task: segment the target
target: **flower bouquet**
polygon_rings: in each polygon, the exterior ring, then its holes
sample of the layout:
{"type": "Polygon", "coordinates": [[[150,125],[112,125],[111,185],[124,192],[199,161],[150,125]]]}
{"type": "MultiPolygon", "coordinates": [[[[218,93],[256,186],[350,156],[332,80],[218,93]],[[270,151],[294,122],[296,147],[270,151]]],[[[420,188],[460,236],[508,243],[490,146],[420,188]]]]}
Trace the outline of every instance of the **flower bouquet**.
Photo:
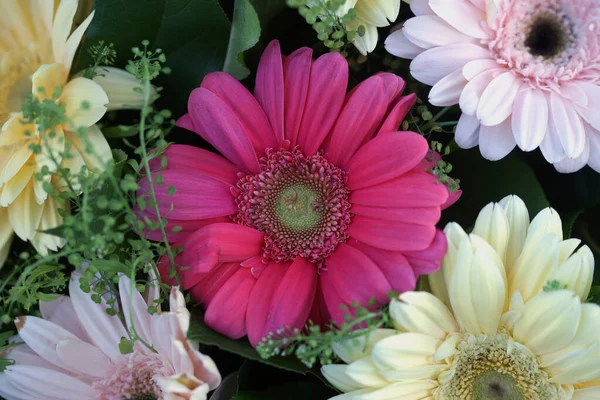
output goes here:
{"type": "Polygon", "coordinates": [[[600,253],[600,2],[591,0],[0,0],[0,398],[11,400],[204,400],[302,399],[373,400],[575,400],[600,399],[600,277],[593,272],[600,253]]]}

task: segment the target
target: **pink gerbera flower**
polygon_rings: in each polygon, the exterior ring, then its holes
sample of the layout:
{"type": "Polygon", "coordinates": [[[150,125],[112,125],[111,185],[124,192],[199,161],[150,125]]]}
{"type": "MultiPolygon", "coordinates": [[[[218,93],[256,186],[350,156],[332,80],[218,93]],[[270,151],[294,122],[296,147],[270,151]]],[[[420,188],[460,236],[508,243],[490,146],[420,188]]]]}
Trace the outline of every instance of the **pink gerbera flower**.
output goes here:
{"type": "Polygon", "coordinates": [[[600,2],[593,0],[412,0],[411,8],[417,17],[408,20],[401,30],[394,32],[386,41],[387,50],[396,56],[413,59],[410,72],[420,81],[433,86],[430,95],[431,104],[442,106],[459,104],[463,112],[456,131],[456,142],[465,149],[479,145],[483,157],[492,160],[502,159],[517,145],[524,151],[532,151],[539,146],[545,158],[561,172],[574,172],[587,164],[600,172],[600,25],[600,2]]]}
{"type": "Polygon", "coordinates": [[[191,321],[182,293],[175,286],[171,291],[169,312],[149,315],[148,308],[158,296],[158,290],[151,290],[145,300],[126,276],[122,276],[119,281],[120,300],[123,307],[124,323],[116,316],[108,316],[106,298],[99,304],[95,303],[89,294],[83,292],[79,283],[80,273],[73,273],[69,287],[70,296],[64,296],[51,302],[40,302],[40,309],[43,319],[32,316],[20,317],[15,322],[19,332],[19,339],[25,343],[12,348],[5,356],[16,362],[0,374],[0,395],[8,400],[106,400],[129,399],[186,400],[206,400],[208,392],[219,385],[221,377],[213,360],[197,351],[197,347],[185,338],[191,321]],[[122,354],[119,345],[122,338],[128,338],[133,329],[146,344],[136,341],[130,354],[122,354]]]}
{"type": "MultiPolygon", "coordinates": [[[[284,327],[301,328],[310,317],[316,323],[342,320],[345,313],[340,307],[356,301],[364,305],[373,297],[384,304],[391,289],[401,292],[415,288],[417,276],[437,270],[447,247],[444,235],[435,227],[449,190],[427,171],[432,162],[423,161],[428,151],[427,141],[417,133],[395,131],[415,101],[415,95],[401,96],[406,82],[389,73],[372,76],[347,94],[348,66],[343,56],[332,52],[313,61],[311,49],[303,48],[284,58],[276,41],[267,47],[259,65],[254,96],[228,73],[210,73],[188,99],[189,112],[177,124],[199,134],[223,155],[184,145],[172,145],[167,151],[168,167],[160,173],[167,184],[158,186],[159,207],[168,221],[169,238],[185,248],[176,263],[190,268],[181,271],[183,287],[206,307],[205,322],[214,329],[234,339],[247,335],[254,346],[268,333],[284,327]],[[168,197],[167,187],[174,185],[177,193],[168,197]],[[172,233],[175,226],[183,227],[180,232],[172,233]]],[[[148,191],[146,180],[141,181],[141,194],[148,191]]],[[[162,272],[168,275],[169,265],[164,262],[162,272]]],[[[160,170],[158,159],[153,170],[160,170]]]]}

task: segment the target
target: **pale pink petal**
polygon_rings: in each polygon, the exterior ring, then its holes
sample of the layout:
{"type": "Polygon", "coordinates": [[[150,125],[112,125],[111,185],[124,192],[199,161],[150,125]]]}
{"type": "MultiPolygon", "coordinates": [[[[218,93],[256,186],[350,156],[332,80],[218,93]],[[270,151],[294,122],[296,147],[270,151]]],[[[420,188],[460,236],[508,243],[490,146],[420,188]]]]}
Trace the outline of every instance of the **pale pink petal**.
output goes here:
{"type": "Polygon", "coordinates": [[[45,359],[41,357],[31,349],[28,345],[24,344],[11,348],[7,353],[7,355],[10,355],[10,359],[14,360],[15,364],[36,366],[40,367],[53,369],[63,371],[57,365],[53,364],[45,359]]]}
{"type": "MultiPolygon", "coordinates": [[[[61,341],[56,347],[56,351],[61,360],[73,371],[77,371],[77,375],[81,374],[100,378],[104,377],[110,373],[112,364],[110,359],[101,351],[96,347],[79,339],[74,338],[61,341]]],[[[144,314],[148,315],[146,310],[144,314]]]]}
{"type": "Polygon", "coordinates": [[[252,228],[232,223],[216,223],[204,227],[187,237],[182,243],[186,251],[181,254],[180,265],[190,267],[184,274],[186,281],[182,282],[183,288],[187,289],[194,285],[202,278],[202,274],[209,272],[215,265],[228,262],[241,262],[261,253],[264,242],[262,233],[252,228]],[[198,275],[198,279],[193,278],[198,275]]]}
{"type": "MultiPolygon", "coordinates": [[[[548,119],[548,128],[540,145],[540,149],[545,159],[551,163],[557,163],[567,157],[561,143],[560,136],[561,132],[558,131],[558,127],[555,123],[554,118],[550,115],[548,119]]],[[[550,100],[550,95],[545,95],[548,104],[550,100]]]]}
{"type": "Polygon", "coordinates": [[[228,105],[215,94],[205,88],[198,88],[191,92],[188,102],[188,107],[196,132],[211,144],[234,164],[243,171],[251,173],[258,173],[260,169],[257,156],[254,149],[248,132],[240,122],[235,113],[228,105]]]}
{"type": "Polygon", "coordinates": [[[297,257],[289,267],[278,285],[272,298],[267,317],[264,334],[271,332],[275,332],[279,329],[302,329],[306,322],[314,300],[318,282],[317,266],[307,261],[305,258],[297,257]]]}
{"type": "Polygon", "coordinates": [[[120,356],[119,343],[122,337],[128,337],[126,330],[118,317],[109,315],[105,312],[108,307],[103,298],[101,304],[97,304],[92,300],[90,295],[81,290],[79,282],[80,277],[79,273],[73,273],[69,285],[69,291],[75,311],[84,328],[94,344],[113,360],[120,356]]]}
{"type": "MultiPolygon", "coordinates": [[[[588,96],[584,88],[586,84],[581,85],[579,81],[568,81],[560,83],[560,93],[566,98],[570,99],[573,103],[577,105],[585,108],[588,104],[588,96]]],[[[591,85],[595,88],[598,86],[591,85]]],[[[600,91],[599,94],[600,97],[600,91]]]]}
{"type": "Polygon", "coordinates": [[[130,330],[134,327],[139,337],[148,343],[151,341],[151,318],[148,312],[148,307],[141,294],[136,288],[135,283],[130,280],[127,276],[122,275],[119,280],[119,291],[122,309],[127,325],[130,330]]]}
{"type": "Polygon", "coordinates": [[[448,245],[447,239],[442,231],[438,229],[436,232],[435,238],[427,249],[421,251],[411,252],[405,252],[404,254],[417,276],[421,275],[430,274],[438,270],[442,265],[442,260],[447,251],[448,245]]]}
{"type": "Polygon", "coordinates": [[[516,145],[516,143],[512,131],[510,118],[507,118],[503,123],[493,126],[489,126],[481,125],[479,136],[479,145],[482,156],[488,160],[495,161],[502,159],[512,151],[516,145]]]}
{"type": "Polygon", "coordinates": [[[251,293],[247,309],[246,320],[246,325],[249,341],[255,347],[269,332],[265,330],[270,313],[270,308],[276,289],[288,270],[291,263],[270,263],[261,274],[254,286],[251,293]]]}
{"type": "Polygon", "coordinates": [[[71,298],[67,296],[62,296],[50,302],[40,301],[39,303],[40,311],[43,318],[69,331],[78,337],[78,338],[88,342],[91,340],[83,327],[74,310],[71,298]]]}
{"type": "MultiPolygon", "coordinates": [[[[152,345],[158,353],[165,356],[170,360],[173,356],[171,352],[173,350],[171,343],[172,338],[180,336],[181,330],[179,321],[175,313],[169,313],[154,314],[151,319],[152,325],[151,329],[152,335],[152,345]]],[[[134,350],[137,350],[143,353],[149,351],[147,348],[138,341],[134,345],[134,350]]]]}
{"type": "MultiPolygon", "coordinates": [[[[236,116],[245,128],[259,157],[264,155],[266,148],[278,148],[279,142],[263,109],[255,97],[238,81],[230,75],[222,72],[217,72],[207,75],[203,80],[201,86],[217,95],[230,109],[235,111],[236,116]]],[[[283,107],[283,102],[281,102],[281,107],[283,107]]]]}
{"type": "Polygon", "coordinates": [[[479,143],[479,134],[481,125],[479,121],[475,116],[463,113],[459,119],[456,129],[455,136],[455,140],[458,145],[462,148],[467,149],[477,146],[479,143]]]}
{"type": "Polygon", "coordinates": [[[350,94],[336,122],[324,148],[328,160],[341,167],[345,167],[349,160],[360,148],[363,142],[374,135],[385,115],[389,104],[388,98],[384,95],[385,91],[384,79],[377,75],[367,79],[357,86],[350,94]],[[368,113],[362,112],[369,109],[368,113]]]}
{"type": "Polygon", "coordinates": [[[402,253],[389,251],[376,248],[354,240],[351,240],[349,244],[359,250],[370,258],[379,268],[385,276],[393,290],[399,293],[416,289],[417,278],[410,264],[406,258],[402,253]]]}
{"type": "Polygon", "coordinates": [[[416,101],[416,94],[413,93],[406,96],[401,97],[399,101],[396,103],[388,114],[381,126],[377,134],[378,135],[392,132],[396,132],[415,103],[416,101]]]}
{"type": "Polygon", "coordinates": [[[211,328],[233,339],[239,339],[247,334],[246,325],[246,313],[250,295],[256,280],[248,269],[242,268],[235,273],[221,288],[217,293],[206,310],[205,321],[211,328]]]}
{"type": "Polygon", "coordinates": [[[91,386],[84,382],[73,377],[54,370],[30,366],[23,366],[15,365],[8,368],[5,372],[12,384],[19,389],[33,396],[37,399],[60,400],[92,400],[97,398],[97,393],[91,386]]]}
{"type": "MultiPolygon", "coordinates": [[[[237,207],[230,189],[232,185],[204,174],[182,169],[169,170],[153,173],[154,189],[161,216],[168,219],[187,220],[196,220],[220,217],[237,213],[237,207]],[[156,185],[156,179],[159,174],[163,177],[164,183],[156,185]],[[169,195],[170,187],[175,187],[175,194],[169,195]]],[[[150,202],[148,179],[142,179],[139,183],[138,197],[143,196],[146,202],[150,202]]],[[[148,205],[143,212],[155,215],[154,207],[148,205]]]]}
{"type": "Polygon", "coordinates": [[[428,85],[434,85],[447,75],[465,66],[468,62],[479,59],[489,59],[490,55],[488,50],[478,45],[465,43],[466,44],[452,44],[434,48],[427,50],[416,57],[412,62],[410,66],[411,74],[418,80],[428,85]]]}
{"type": "Polygon", "coordinates": [[[63,369],[75,372],[75,370],[62,360],[57,353],[57,347],[60,342],[67,340],[77,340],[76,336],[67,330],[51,322],[32,316],[20,317],[15,321],[21,339],[36,353],[41,357],[51,363],[63,369]]]}
{"type": "Polygon", "coordinates": [[[434,12],[456,29],[474,38],[482,39],[486,39],[488,35],[481,25],[482,22],[486,21],[486,16],[485,12],[475,6],[467,0],[454,0],[450,2],[446,0],[430,0],[429,5],[434,12]]]}
{"type": "Polygon", "coordinates": [[[377,136],[359,149],[349,162],[347,168],[349,172],[347,186],[353,190],[363,188],[381,183],[397,177],[412,169],[421,161],[428,151],[427,141],[421,136],[412,132],[399,132],[377,136]]]}
{"type": "Polygon", "coordinates": [[[468,82],[463,76],[462,69],[459,69],[451,73],[442,79],[433,86],[429,94],[429,99],[430,103],[436,106],[443,107],[458,104],[463,90],[468,82]]]}
{"type": "Polygon", "coordinates": [[[589,136],[586,136],[586,144],[582,153],[577,158],[573,159],[566,157],[559,162],[554,164],[557,171],[563,173],[572,173],[577,171],[584,167],[589,162],[590,156],[590,141],[589,136]]]}
{"type": "Polygon", "coordinates": [[[456,30],[440,17],[436,15],[425,15],[409,19],[405,22],[402,30],[407,39],[417,46],[426,49],[439,46],[456,43],[472,43],[476,44],[477,40],[456,30]]]}
{"type": "MultiPolygon", "coordinates": [[[[471,115],[475,115],[480,102],[481,97],[483,93],[492,81],[497,75],[498,70],[486,70],[473,78],[466,84],[459,98],[459,104],[462,112],[471,115]]],[[[464,68],[463,70],[463,76],[464,74],[464,68]]]]}
{"type": "Polygon", "coordinates": [[[190,290],[192,297],[197,301],[207,307],[220,289],[241,267],[239,262],[235,262],[233,263],[224,263],[219,265],[214,268],[207,274],[194,286],[190,290]]]}
{"type": "Polygon", "coordinates": [[[483,92],[480,99],[477,110],[477,116],[483,125],[488,126],[494,126],[499,124],[506,120],[512,112],[514,102],[522,82],[513,72],[506,72],[493,79],[483,92]]]}
{"type": "Polygon", "coordinates": [[[383,273],[374,262],[357,248],[342,243],[337,246],[335,253],[327,259],[326,265],[330,280],[336,291],[344,301],[350,303],[357,302],[365,307],[373,297],[380,303],[388,303],[387,294],[393,289],[383,273]],[[356,282],[361,282],[357,286],[356,282]]]}
{"type": "Polygon", "coordinates": [[[0,395],[8,400],[38,400],[38,397],[35,396],[21,390],[17,387],[11,383],[10,379],[8,378],[7,374],[0,374],[0,395]]]}
{"type": "Polygon", "coordinates": [[[348,65],[344,57],[337,53],[328,53],[318,58],[312,65],[308,93],[302,121],[298,135],[298,144],[304,155],[311,156],[315,154],[336,121],[344,103],[348,80],[348,65]]]}
{"type": "Polygon", "coordinates": [[[392,33],[386,38],[385,43],[385,48],[388,52],[397,57],[409,59],[414,59],[418,55],[422,53],[425,49],[416,45],[407,38],[404,33],[402,29],[400,29],[392,33]]]}
{"type": "Polygon", "coordinates": [[[466,79],[470,81],[478,75],[486,71],[494,69],[495,70],[503,70],[503,66],[493,59],[477,59],[479,60],[474,60],[467,63],[465,65],[463,68],[463,74],[466,79]]]}
{"type": "Polygon", "coordinates": [[[587,131],[590,142],[590,153],[588,163],[589,166],[597,172],[600,172],[600,133],[598,130],[588,127],[587,131]]]}
{"type": "Polygon", "coordinates": [[[284,78],[281,52],[279,42],[273,39],[264,51],[261,57],[257,71],[255,87],[255,97],[262,106],[266,113],[275,134],[276,139],[279,144],[284,140],[284,78]]]}
{"type": "Polygon", "coordinates": [[[576,158],[583,152],[585,145],[585,129],[581,118],[575,109],[572,103],[564,99],[558,94],[551,92],[550,97],[550,109],[552,118],[557,131],[560,142],[568,158],[576,158]]]}
{"type": "Polygon", "coordinates": [[[516,143],[524,151],[532,151],[540,145],[548,128],[548,106],[545,95],[541,90],[529,88],[529,84],[524,83],[518,93],[513,107],[512,124],[512,128],[516,143]]]}
{"type": "Polygon", "coordinates": [[[600,131],[600,114],[598,111],[600,108],[600,87],[599,85],[586,82],[578,82],[578,86],[585,92],[587,99],[587,103],[585,106],[581,106],[577,108],[580,115],[591,125],[596,129],[600,131]]]}
{"type": "Polygon", "coordinates": [[[430,8],[429,4],[429,0],[411,0],[410,4],[410,8],[413,13],[417,16],[434,14],[433,10],[430,8]]]}
{"type": "Polygon", "coordinates": [[[353,217],[352,223],[346,232],[353,238],[376,248],[393,251],[415,251],[422,250],[428,247],[434,238],[436,230],[434,225],[423,225],[409,222],[385,220],[357,215],[353,217]]]}
{"type": "Polygon", "coordinates": [[[284,73],[285,95],[285,135],[285,139],[289,140],[292,148],[296,146],[299,131],[303,116],[309,88],[312,60],[312,49],[304,47],[297,50],[285,58],[283,65],[284,73]]]}

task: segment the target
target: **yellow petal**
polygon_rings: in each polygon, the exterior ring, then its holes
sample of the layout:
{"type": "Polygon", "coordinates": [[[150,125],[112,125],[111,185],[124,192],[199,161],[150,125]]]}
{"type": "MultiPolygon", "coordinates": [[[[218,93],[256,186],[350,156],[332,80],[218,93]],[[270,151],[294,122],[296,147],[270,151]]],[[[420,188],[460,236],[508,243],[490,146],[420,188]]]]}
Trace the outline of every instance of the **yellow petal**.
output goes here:
{"type": "Polygon", "coordinates": [[[367,356],[348,365],[346,371],[346,375],[361,387],[375,388],[384,387],[390,383],[380,375],[376,366],[371,357],[367,356]]]}
{"type": "Polygon", "coordinates": [[[566,285],[567,289],[574,291],[579,296],[582,301],[586,301],[591,288],[594,271],[594,257],[588,246],[584,246],[574,254],[561,265],[557,269],[548,280],[555,281],[559,281],[562,285],[566,285]]]}
{"type": "Polygon", "coordinates": [[[533,241],[527,240],[520,256],[515,263],[508,277],[509,287],[510,294],[517,290],[521,293],[525,302],[540,293],[558,266],[559,248],[559,238],[554,232],[550,232],[538,237],[533,241]]]}
{"type": "Polygon", "coordinates": [[[515,323],[513,334],[515,340],[527,346],[538,355],[542,355],[562,350],[574,339],[579,325],[582,311],[581,303],[579,299],[573,292],[566,290],[549,292],[542,292],[526,303],[523,309],[521,319],[515,323]]]}
{"type": "Polygon", "coordinates": [[[600,385],[596,386],[590,387],[575,390],[573,395],[572,400],[595,400],[600,399],[600,385]]]}
{"type": "Polygon", "coordinates": [[[356,18],[348,24],[348,28],[352,30],[358,29],[361,25],[365,27],[365,32],[362,37],[357,34],[353,44],[362,55],[366,55],[374,50],[377,44],[378,38],[378,33],[377,29],[374,25],[368,24],[358,18],[356,18]]]}
{"type": "Polygon", "coordinates": [[[494,248],[502,261],[504,263],[506,259],[506,253],[509,237],[509,221],[502,206],[497,203],[490,203],[481,210],[477,218],[472,232],[486,241],[494,248]]]}
{"type": "Polygon", "coordinates": [[[43,207],[36,202],[32,183],[29,183],[22,192],[8,208],[9,220],[16,234],[23,240],[29,240],[33,238],[39,225],[40,220],[42,215],[43,207]]]}
{"type": "Polygon", "coordinates": [[[454,269],[450,278],[449,293],[451,303],[456,319],[463,328],[469,332],[475,333],[496,334],[506,299],[506,279],[502,262],[494,249],[484,240],[472,234],[468,237],[463,239],[459,247],[457,259],[454,269]]]}
{"type": "Polygon", "coordinates": [[[448,286],[449,280],[456,262],[458,251],[458,247],[462,240],[468,236],[462,228],[456,223],[448,223],[444,229],[444,233],[446,237],[448,244],[447,252],[443,259],[443,264],[442,268],[429,276],[429,283],[433,294],[443,302],[446,306],[450,307],[450,302],[448,294],[448,286]]]}
{"type": "Polygon", "coordinates": [[[95,125],[88,128],[85,138],[79,137],[77,133],[69,131],[65,132],[66,140],[70,142],[79,152],[83,158],[87,166],[90,171],[104,171],[107,163],[113,159],[111,150],[106,139],[99,128],[95,125]],[[86,150],[92,150],[91,154],[86,150]],[[89,148],[85,145],[89,143],[89,148]]]}
{"type": "Polygon", "coordinates": [[[434,380],[416,380],[412,381],[395,383],[378,390],[362,394],[362,393],[349,398],[353,400],[423,400],[433,395],[433,391],[438,385],[434,380]]]}
{"type": "Polygon", "coordinates": [[[578,384],[600,379],[600,340],[593,346],[592,346],[588,352],[586,357],[573,364],[573,365],[564,372],[550,378],[549,381],[553,383],[564,384],[578,384]]]}
{"type": "Polygon", "coordinates": [[[68,82],[64,87],[59,101],[66,103],[66,113],[75,127],[90,127],[100,120],[107,110],[108,98],[103,89],[95,82],[87,78],[79,77],[68,82]],[[82,108],[84,103],[87,103],[87,109],[82,108]]]}
{"type": "Polygon", "coordinates": [[[13,236],[13,230],[10,224],[8,217],[8,210],[5,208],[0,208],[0,269],[1,269],[6,260],[8,256],[13,236]]]}
{"type": "Polygon", "coordinates": [[[442,342],[438,339],[428,335],[417,333],[401,333],[382,340],[375,345],[373,350],[372,359],[375,365],[382,370],[392,370],[435,364],[433,357],[437,348],[442,342]]]}
{"type": "MultiPolygon", "coordinates": [[[[41,152],[35,154],[35,160],[38,171],[42,171],[43,167],[47,167],[50,173],[53,173],[57,171],[62,162],[65,145],[65,140],[63,128],[59,126],[56,126],[50,131],[40,134],[41,138],[40,139],[41,152]]],[[[45,177],[49,180],[49,176],[45,177]]]]}
{"type": "Polygon", "coordinates": [[[66,51],[66,43],[72,27],[75,14],[77,9],[78,1],[76,0],[61,0],[54,18],[51,35],[54,58],[56,62],[63,62],[63,56],[66,51]]]}
{"type": "MultiPolygon", "coordinates": [[[[124,70],[111,67],[101,67],[97,69],[98,75],[93,78],[105,91],[109,99],[108,110],[129,109],[141,109],[144,103],[144,95],[135,89],[142,89],[142,84],[135,76],[124,70]]],[[[151,90],[150,98],[153,99],[157,93],[155,89],[152,85],[151,90]]]]}
{"type": "Polygon", "coordinates": [[[438,298],[431,294],[426,292],[411,292],[402,293],[397,300],[395,299],[391,301],[389,311],[395,327],[399,330],[403,331],[427,334],[440,339],[444,339],[448,333],[459,331],[459,327],[451,313],[448,309],[438,298]]]}
{"type": "Polygon", "coordinates": [[[32,94],[40,100],[51,99],[55,100],[59,98],[63,87],[66,82],[68,71],[62,63],[55,63],[53,64],[48,64],[40,66],[36,72],[32,75],[32,94]]]}
{"type": "Polygon", "coordinates": [[[4,146],[8,147],[15,146],[22,146],[24,142],[37,136],[37,131],[34,124],[25,124],[23,118],[23,114],[18,114],[11,118],[2,126],[2,130],[0,134],[0,146],[4,146]]]}
{"type": "Polygon", "coordinates": [[[509,224],[509,236],[507,245],[505,261],[504,263],[507,275],[509,274],[516,260],[520,254],[523,248],[527,234],[529,225],[529,214],[525,204],[518,196],[510,195],[500,201],[500,204],[503,208],[509,224]]]}
{"type": "Polygon", "coordinates": [[[44,255],[48,253],[48,250],[56,251],[64,246],[65,240],[57,236],[44,233],[43,232],[60,226],[62,225],[63,219],[59,212],[59,209],[67,210],[67,205],[59,205],[55,199],[51,197],[49,197],[44,204],[43,213],[39,224],[38,231],[32,239],[32,244],[39,253],[44,255]]]}
{"type": "Polygon", "coordinates": [[[358,18],[359,18],[367,23],[376,27],[384,27],[395,21],[398,16],[400,8],[400,0],[361,0],[356,3],[355,9],[358,18]]]}
{"type": "Polygon", "coordinates": [[[345,342],[332,344],[332,349],[338,357],[348,364],[359,359],[371,354],[374,346],[381,340],[387,337],[397,334],[397,331],[393,329],[378,329],[365,336],[363,335],[356,339],[349,340],[345,342]]]}
{"type": "Polygon", "coordinates": [[[324,377],[334,386],[338,389],[343,392],[349,392],[360,389],[363,387],[349,377],[346,373],[349,365],[339,365],[333,364],[331,365],[326,365],[322,366],[321,371],[324,377]]]}
{"type": "Polygon", "coordinates": [[[69,155],[64,158],[61,167],[69,171],[65,172],[69,178],[69,181],[65,180],[63,175],[56,175],[55,186],[59,191],[80,191],[81,186],[79,177],[82,172],[87,177],[87,168],[85,168],[85,163],[80,153],[76,148],[73,147],[69,149],[69,155]]]}
{"type": "Polygon", "coordinates": [[[2,186],[0,197],[0,207],[8,207],[24,189],[27,184],[29,184],[35,171],[34,163],[26,163],[18,172],[18,173],[2,186]]]}
{"type": "Polygon", "coordinates": [[[33,151],[31,150],[30,145],[34,141],[29,141],[13,152],[5,165],[0,177],[0,184],[4,184],[13,179],[26,164],[27,163],[33,165],[34,161],[33,155],[33,151]]]}
{"type": "Polygon", "coordinates": [[[73,60],[78,47],[85,32],[94,17],[95,11],[93,11],[77,28],[71,35],[66,42],[62,56],[61,61],[64,64],[67,71],[70,71],[73,60]]]}

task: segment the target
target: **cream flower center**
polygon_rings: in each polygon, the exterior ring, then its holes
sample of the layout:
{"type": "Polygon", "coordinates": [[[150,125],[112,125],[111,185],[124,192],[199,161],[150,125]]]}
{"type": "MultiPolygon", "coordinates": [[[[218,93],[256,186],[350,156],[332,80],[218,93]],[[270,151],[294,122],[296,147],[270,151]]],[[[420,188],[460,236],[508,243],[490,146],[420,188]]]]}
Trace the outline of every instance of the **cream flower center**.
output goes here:
{"type": "Polygon", "coordinates": [[[539,368],[538,360],[532,352],[524,346],[516,342],[504,331],[493,336],[464,333],[451,363],[452,369],[440,376],[440,385],[434,393],[436,399],[451,400],[506,400],[549,399],[556,398],[557,390],[549,383],[547,374],[539,368]]]}
{"type": "Polygon", "coordinates": [[[33,43],[25,47],[12,49],[4,54],[0,51],[0,125],[7,121],[9,117],[21,111],[22,105],[27,95],[31,93],[32,87],[31,76],[42,64],[52,63],[51,46],[50,38],[39,43],[33,43]]]}

